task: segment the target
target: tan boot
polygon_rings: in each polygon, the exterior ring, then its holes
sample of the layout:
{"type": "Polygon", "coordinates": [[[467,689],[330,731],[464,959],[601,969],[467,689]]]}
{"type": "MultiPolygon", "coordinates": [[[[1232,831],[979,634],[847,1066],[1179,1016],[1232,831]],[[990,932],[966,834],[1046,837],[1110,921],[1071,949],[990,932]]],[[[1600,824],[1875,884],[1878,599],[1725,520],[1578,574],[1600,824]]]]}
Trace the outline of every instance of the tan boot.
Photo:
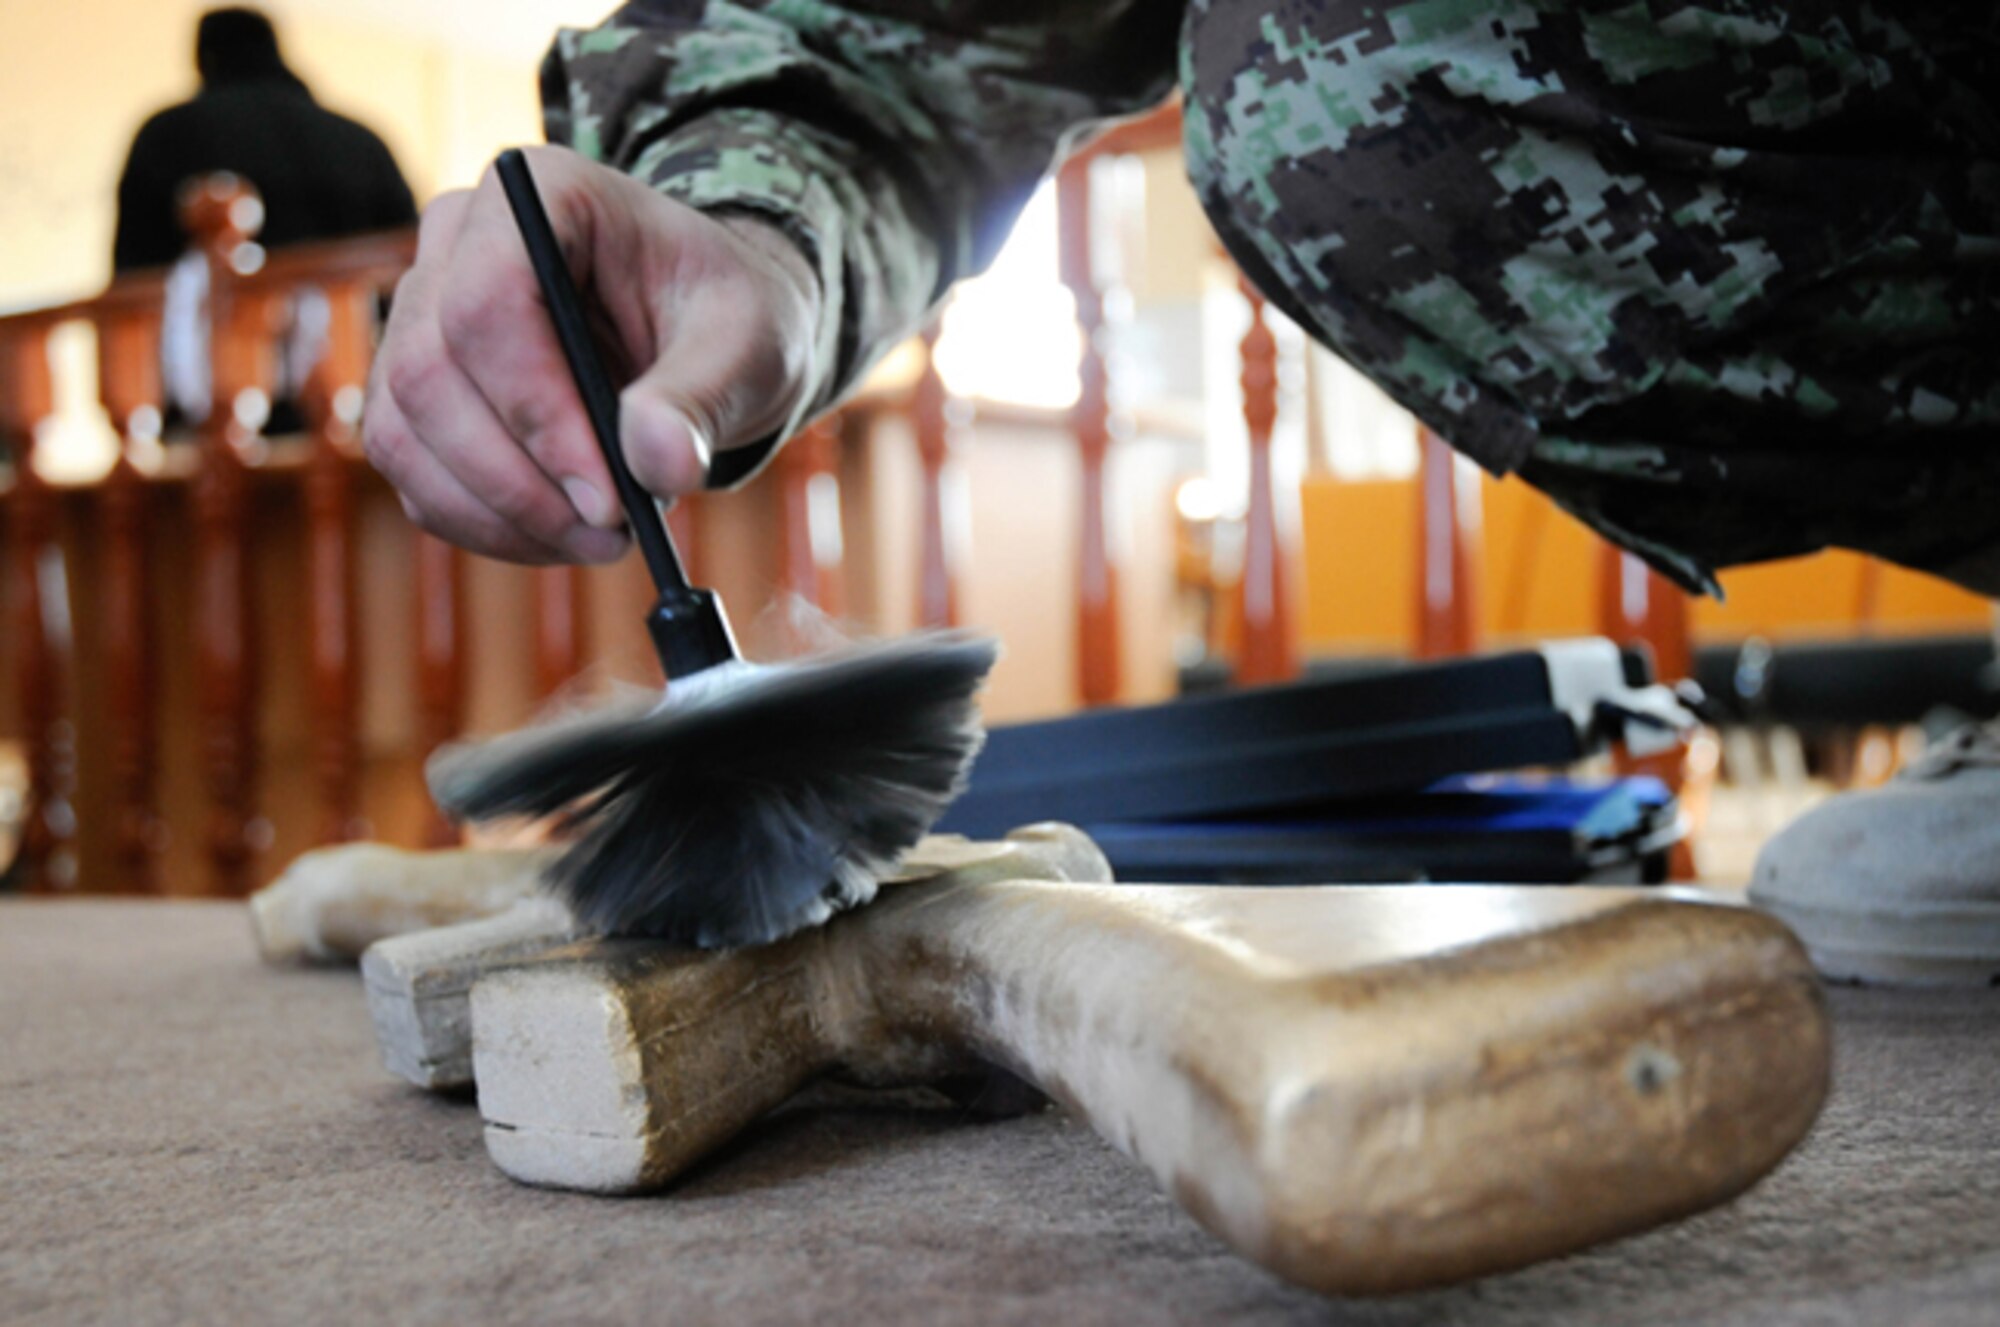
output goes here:
{"type": "Polygon", "coordinates": [[[1886,787],[1835,796],[1792,823],[1765,845],[1754,868],[1750,900],[1785,921],[1805,942],[1822,974],[1831,979],[1890,985],[1983,985],[2000,982],[2000,725],[1970,725],[1938,743],[1886,787]]]}

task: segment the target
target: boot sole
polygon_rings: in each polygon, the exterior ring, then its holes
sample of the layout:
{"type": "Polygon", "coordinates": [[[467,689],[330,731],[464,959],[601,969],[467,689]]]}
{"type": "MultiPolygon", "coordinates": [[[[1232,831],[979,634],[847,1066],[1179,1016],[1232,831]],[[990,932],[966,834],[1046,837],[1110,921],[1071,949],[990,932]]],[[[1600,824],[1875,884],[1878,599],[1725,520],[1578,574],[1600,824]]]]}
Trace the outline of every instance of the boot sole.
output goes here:
{"type": "Polygon", "coordinates": [[[1831,908],[1772,897],[1753,888],[1749,893],[1751,903],[1783,920],[1805,944],[1817,969],[1826,980],[1873,985],[1919,987],[1967,987],[2000,986],[2000,902],[1920,906],[1904,905],[1895,909],[1831,908]]]}

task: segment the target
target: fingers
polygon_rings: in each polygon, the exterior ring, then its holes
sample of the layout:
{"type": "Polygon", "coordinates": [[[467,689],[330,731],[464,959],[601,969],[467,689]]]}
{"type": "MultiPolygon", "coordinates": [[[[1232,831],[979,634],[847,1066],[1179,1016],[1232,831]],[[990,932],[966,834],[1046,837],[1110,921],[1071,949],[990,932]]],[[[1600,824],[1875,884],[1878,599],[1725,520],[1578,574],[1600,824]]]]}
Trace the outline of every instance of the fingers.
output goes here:
{"type": "Polygon", "coordinates": [[[425,213],[417,262],[399,285],[389,325],[374,367],[363,435],[371,461],[398,487],[413,518],[426,529],[480,552],[523,562],[573,561],[600,562],[621,557],[627,543],[618,517],[575,476],[567,489],[542,471],[498,418],[444,343],[439,323],[440,288],[450,273],[445,259],[462,233],[474,203],[471,194],[442,195],[425,213]],[[592,519],[608,516],[619,529],[593,528],[579,519],[578,505],[589,507],[592,519]]]}
{"type": "Polygon", "coordinates": [[[706,484],[713,433],[694,422],[687,407],[679,403],[687,397],[679,365],[666,356],[635,381],[620,396],[620,428],[628,464],[639,483],[654,495],[669,498],[699,491],[706,484]]]}
{"type": "Polygon", "coordinates": [[[441,339],[419,330],[385,374],[389,397],[414,434],[423,438],[430,455],[485,506],[533,540],[589,562],[621,553],[624,542],[614,532],[578,522],[579,506],[602,504],[593,494],[580,494],[586,501],[577,504],[573,497],[587,481],[572,476],[566,489],[559,488],[520,447],[511,445],[508,431],[459,365],[446,353],[441,339]]]}
{"type": "Polygon", "coordinates": [[[723,276],[672,290],[655,317],[662,345],[651,364],[620,394],[621,432],[628,462],[640,483],[658,495],[671,496],[698,490],[705,482],[713,448],[748,445],[768,436],[790,420],[806,381],[813,315],[787,298],[789,276],[731,235],[721,239],[738,262],[723,276]],[[763,317],[745,317],[746,309],[764,309],[763,317]]]}
{"type": "MultiPolygon", "coordinates": [[[[569,370],[504,193],[491,171],[476,191],[442,195],[425,211],[416,262],[400,286],[372,375],[363,430],[367,451],[423,527],[480,552],[526,562],[615,559],[627,545],[615,489],[569,370]]],[[[530,153],[538,187],[600,332],[613,377],[628,380],[620,399],[621,446],[638,480],[658,497],[678,496],[705,485],[711,447],[741,446],[767,437],[790,418],[806,389],[818,315],[818,280],[789,239],[764,223],[717,221],[568,151],[544,148],[530,153]]]]}
{"type": "MultiPolygon", "coordinates": [[[[518,563],[545,564],[569,560],[567,552],[538,541],[483,503],[446,469],[429,449],[422,445],[393,402],[380,395],[371,401],[365,434],[368,459],[398,490],[407,516],[422,529],[459,546],[484,555],[518,563]]],[[[594,530],[596,536],[623,543],[618,535],[594,530]]]]}
{"type": "MultiPolygon", "coordinates": [[[[443,349],[484,403],[491,426],[503,431],[563,495],[562,500],[584,520],[598,527],[617,528],[624,522],[608,470],[581,403],[519,233],[494,172],[488,171],[473,199],[452,248],[436,310],[443,349]]],[[[541,176],[552,176],[546,191],[560,199],[564,174],[538,155],[541,176]]]]}

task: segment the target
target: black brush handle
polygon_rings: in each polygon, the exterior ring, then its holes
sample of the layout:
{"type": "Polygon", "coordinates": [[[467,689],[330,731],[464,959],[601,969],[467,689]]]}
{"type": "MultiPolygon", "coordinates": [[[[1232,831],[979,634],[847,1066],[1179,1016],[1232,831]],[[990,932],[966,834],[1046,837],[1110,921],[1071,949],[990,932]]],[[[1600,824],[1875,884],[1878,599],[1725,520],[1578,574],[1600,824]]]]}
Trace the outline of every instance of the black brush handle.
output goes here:
{"type": "Polygon", "coordinates": [[[626,462],[619,439],[617,394],[598,354],[577,291],[522,151],[510,148],[498,157],[497,171],[546,302],[556,334],[636,540],[660,595],[646,622],[667,677],[680,678],[740,657],[720,599],[711,591],[690,585],[656,500],[637,481],[626,462]]]}

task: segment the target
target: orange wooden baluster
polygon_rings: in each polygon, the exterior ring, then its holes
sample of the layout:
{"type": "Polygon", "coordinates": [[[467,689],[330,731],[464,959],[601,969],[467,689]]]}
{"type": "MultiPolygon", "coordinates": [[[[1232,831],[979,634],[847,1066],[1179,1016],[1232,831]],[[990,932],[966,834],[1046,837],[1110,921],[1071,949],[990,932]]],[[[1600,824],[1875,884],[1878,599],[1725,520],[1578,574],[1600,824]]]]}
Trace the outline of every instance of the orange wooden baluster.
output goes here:
{"type": "Polygon", "coordinates": [[[163,415],[159,357],[160,316],[158,308],[113,308],[98,318],[99,395],[122,439],[119,457],[103,483],[104,559],[101,626],[106,684],[103,699],[110,722],[111,852],[120,892],[159,893],[158,858],[165,845],[165,828],[155,805],[157,734],[155,649],[148,578],[148,507],[152,490],[141,467],[157,450],[163,415]]]}
{"type": "Polygon", "coordinates": [[[807,486],[808,544],[815,566],[817,603],[830,618],[839,618],[847,612],[845,573],[846,538],[840,479],[841,457],[852,424],[846,413],[837,412],[817,422],[804,439],[812,474],[807,486]]]}
{"type": "Polygon", "coordinates": [[[60,683],[69,670],[67,579],[57,528],[56,497],[34,469],[38,425],[53,412],[53,396],[45,326],[0,327],[0,440],[14,460],[14,487],[8,498],[6,560],[18,689],[28,782],[18,867],[29,891],[74,887],[75,881],[74,733],[60,683]]]}
{"type": "Polygon", "coordinates": [[[958,583],[955,532],[949,528],[948,496],[956,480],[954,452],[955,431],[948,390],[936,366],[934,353],[941,326],[935,319],[922,333],[921,371],[912,389],[909,409],[921,466],[919,571],[917,591],[917,625],[927,628],[953,627],[959,624],[958,583]]]}
{"type": "Polygon", "coordinates": [[[1599,550],[1599,620],[1601,633],[1622,644],[1640,642],[1650,646],[1658,678],[1669,683],[1691,676],[1692,657],[1687,596],[1677,587],[1646,566],[1643,561],[1605,542],[1599,550]]]}
{"type": "Polygon", "coordinates": [[[1241,651],[1234,676],[1239,684],[1252,685],[1288,680],[1299,672],[1293,616],[1289,600],[1285,547],[1277,516],[1272,454],[1272,437],[1278,409],[1277,343],[1265,319],[1265,301],[1247,279],[1239,276],[1239,287],[1249,304],[1250,326],[1240,345],[1243,412],[1249,439],[1250,481],[1246,521],[1243,568],[1236,601],[1242,626],[1241,651]]]}
{"type": "MultiPolygon", "coordinates": [[[[1606,542],[1600,546],[1598,587],[1600,632],[1622,645],[1642,643],[1650,648],[1658,678],[1669,683],[1691,676],[1693,663],[1687,595],[1635,557],[1606,542]]],[[[1621,751],[1617,763],[1621,773],[1650,775],[1660,778],[1678,796],[1686,781],[1688,751],[1679,749],[1637,759],[1621,751]]],[[[1669,870],[1673,879],[1697,878],[1692,844],[1684,839],[1672,852],[1669,870]]]]}
{"type": "Polygon", "coordinates": [[[318,793],[318,842],[350,841],[366,834],[360,800],[361,754],[358,721],[360,655],[356,645],[358,602],[354,565],[352,469],[358,458],[358,427],[370,352],[372,285],[338,281],[324,289],[330,312],[325,352],[310,372],[300,397],[312,448],[305,478],[307,512],[308,644],[313,702],[314,769],[318,793]]]}
{"type": "Polygon", "coordinates": [[[1104,344],[1105,300],[1098,286],[1093,260],[1090,160],[1073,156],[1057,173],[1059,259],[1062,279],[1074,299],[1081,338],[1078,398],[1069,415],[1081,460],[1081,502],[1079,544],[1077,647],[1079,695],[1085,706],[1115,702],[1120,693],[1122,669],[1118,616],[1117,572],[1109,549],[1105,465],[1114,434],[1104,344]]]}
{"type": "Polygon", "coordinates": [[[532,602],[535,676],[538,695],[549,698],[572,682],[583,669],[587,646],[587,596],[584,568],[569,563],[536,568],[532,574],[532,602]]]}
{"type": "Polygon", "coordinates": [[[825,426],[815,421],[789,440],[774,460],[775,479],[774,491],[777,503],[780,581],[783,592],[820,608],[818,570],[812,550],[809,482],[813,472],[813,461],[808,454],[808,439],[825,426]]]}
{"type": "Polygon", "coordinates": [[[1479,650],[1479,605],[1476,560],[1470,547],[1472,535],[1461,518],[1463,493],[1458,459],[1441,437],[1419,423],[1419,516],[1417,657],[1429,659],[1465,655],[1479,650]]]}
{"type": "Polygon", "coordinates": [[[247,558],[250,469],[261,457],[273,356],[272,298],[237,289],[240,277],[261,263],[262,253],[250,240],[262,219],[261,203],[247,184],[234,176],[217,175],[198,182],[182,196],[183,223],[208,260],[211,406],[199,429],[201,453],[192,493],[196,524],[196,585],[194,611],[204,771],[210,805],[207,840],[214,893],[243,897],[255,886],[254,858],[268,827],[256,820],[256,722],[259,688],[253,603],[247,558]]]}
{"type": "MultiPolygon", "coordinates": [[[[443,743],[458,736],[462,725],[464,679],[461,557],[456,547],[421,532],[415,534],[419,751],[426,757],[443,743]]],[[[424,834],[426,846],[445,846],[460,841],[459,829],[433,810],[424,834]]]]}
{"type": "Polygon", "coordinates": [[[682,495],[665,512],[665,519],[676,548],[680,555],[684,570],[691,583],[698,585],[706,584],[702,572],[701,545],[703,513],[703,500],[693,495],[682,495]]]}
{"type": "Polygon", "coordinates": [[[840,421],[837,417],[822,417],[803,428],[777,456],[781,577],[785,590],[832,617],[844,611],[840,571],[843,549],[837,469],[840,421]]]}

